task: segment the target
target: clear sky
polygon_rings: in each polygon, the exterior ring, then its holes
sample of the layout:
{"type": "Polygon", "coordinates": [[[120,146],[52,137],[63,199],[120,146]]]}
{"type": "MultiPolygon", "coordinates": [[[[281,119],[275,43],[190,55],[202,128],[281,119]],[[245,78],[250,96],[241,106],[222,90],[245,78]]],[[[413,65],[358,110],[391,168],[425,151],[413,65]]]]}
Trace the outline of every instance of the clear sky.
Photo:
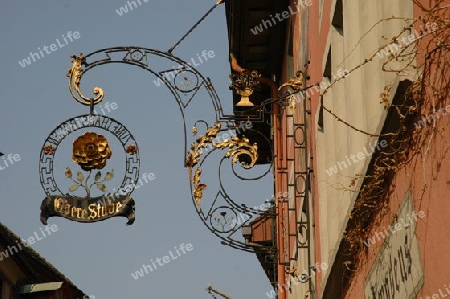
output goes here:
{"type": "MultiPolygon", "coordinates": [[[[155,178],[132,193],[136,203],[136,223],[131,226],[125,226],[126,218],[117,218],[91,224],[83,224],[60,218],[49,218],[49,225],[57,224],[57,231],[34,244],[33,248],[64,274],[83,291],[98,298],[118,299],[171,298],[196,299],[212,297],[204,290],[208,283],[235,298],[256,299],[264,298],[271,287],[255,255],[227,247],[203,225],[196,213],[191,200],[187,169],[183,166],[185,154],[183,124],[180,111],[171,94],[163,87],[157,87],[151,74],[138,68],[121,64],[115,64],[97,68],[87,73],[81,84],[83,92],[90,97],[93,86],[103,87],[106,95],[101,107],[107,102],[117,104],[117,109],[105,113],[124,124],[134,134],[140,149],[141,173],[154,173],[155,178]],[[136,281],[131,275],[145,264],[166,255],[182,244],[192,244],[193,249],[136,281]]],[[[40,205],[45,196],[39,181],[39,154],[46,137],[60,123],[72,117],[88,113],[88,109],[74,101],[68,91],[66,73],[71,64],[70,54],[89,53],[98,49],[116,46],[140,46],[166,51],[216,2],[211,0],[167,1],[140,1],[142,5],[121,16],[115,11],[128,4],[123,0],[97,1],[74,1],[24,0],[20,1],[2,1],[0,5],[1,76],[0,85],[0,119],[1,153],[21,156],[19,160],[0,171],[1,204],[0,220],[22,238],[27,239],[44,226],[39,222],[40,205]],[[19,64],[33,52],[55,43],[57,38],[62,45],[23,67],[19,64]],[[78,39],[62,41],[69,31],[78,32],[78,39]]],[[[220,5],[172,54],[188,61],[205,51],[214,51],[214,57],[196,67],[206,77],[210,77],[220,97],[226,113],[231,113],[231,93],[228,89],[229,82],[228,45],[224,5],[220,5]]],[[[230,177],[228,167],[223,167],[224,184],[239,204],[260,205],[273,194],[273,185],[270,178],[248,184],[230,177]]],[[[189,132],[195,119],[213,120],[214,111],[207,95],[201,95],[186,113],[186,125],[189,132]]],[[[58,150],[55,162],[55,172],[61,174],[59,181],[65,187],[64,168],[69,165],[75,172],[77,166],[70,160],[71,138],[67,138],[58,150]]],[[[215,195],[218,175],[217,162],[205,168],[205,179],[211,187],[205,193],[205,203],[215,195]]],[[[112,143],[113,155],[118,145],[112,143]]],[[[120,167],[114,170],[120,178],[120,167]]],[[[266,168],[257,167],[256,173],[266,168]]],[[[205,129],[199,127],[199,134],[205,129]]]]}

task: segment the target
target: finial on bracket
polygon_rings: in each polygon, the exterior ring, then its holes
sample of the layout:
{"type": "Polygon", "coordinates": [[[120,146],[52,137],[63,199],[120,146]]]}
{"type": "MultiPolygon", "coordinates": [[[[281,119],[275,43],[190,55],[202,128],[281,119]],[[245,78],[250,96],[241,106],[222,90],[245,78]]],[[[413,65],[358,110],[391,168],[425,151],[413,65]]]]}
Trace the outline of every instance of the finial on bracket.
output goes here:
{"type": "Polygon", "coordinates": [[[72,59],[72,67],[68,69],[67,77],[69,77],[69,89],[71,94],[76,101],[86,106],[96,105],[101,102],[104,96],[103,89],[99,87],[95,87],[92,92],[97,96],[94,98],[89,98],[83,95],[81,91],[80,86],[81,77],[83,76],[84,72],[83,66],[85,65],[85,58],[81,52],[77,55],[70,55],[72,59]]]}

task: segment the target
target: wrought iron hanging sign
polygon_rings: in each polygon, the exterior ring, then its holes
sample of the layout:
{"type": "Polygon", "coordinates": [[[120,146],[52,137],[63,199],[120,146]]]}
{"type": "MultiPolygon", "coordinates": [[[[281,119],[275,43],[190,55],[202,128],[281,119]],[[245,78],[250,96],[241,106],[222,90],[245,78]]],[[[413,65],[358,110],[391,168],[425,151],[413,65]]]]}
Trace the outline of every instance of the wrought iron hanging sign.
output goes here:
{"type": "MultiPolygon", "coordinates": [[[[41,222],[47,225],[47,218],[54,216],[62,217],[79,222],[95,222],[118,216],[128,217],[127,225],[132,225],[135,219],[134,212],[135,203],[131,196],[139,177],[139,153],[137,144],[132,134],[123,124],[109,117],[95,114],[94,106],[103,100],[103,91],[97,87],[94,91],[99,96],[91,99],[83,97],[78,89],[82,59],[74,57],[73,65],[68,74],[72,96],[74,88],[81,97],[73,97],[82,104],[90,107],[90,113],[72,118],[58,125],[48,136],[40,153],[40,182],[47,196],[41,204],[41,222]],[[60,169],[54,165],[55,157],[58,148],[66,138],[72,141],[72,147],[63,146],[63,151],[70,151],[65,156],[71,158],[70,165],[60,169]],[[118,182],[114,188],[115,177],[114,168],[110,165],[116,165],[119,158],[125,158],[124,176],[122,182],[118,182]],[[105,134],[116,138],[121,147],[113,148],[105,134]],[[59,187],[64,184],[67,188],[59,187]]],[[[59,158],[58,163],[63,163],[59,158]]]]}
{"type": "MultiPolygon", "coordinates": [[[[240,230],[255,220],[273,217],[273,213],[248,206],[245,202],[234,201],[221,180],[221,168],[230,158],[232,174],[241,181],[255,181],[271,173],[272,163],[264,163],[268,167],[252,169],[258,162],[258,145],[243,135],[251,134],[265,138],[267,147],[272,151],[271,141],[252,125],[266,123],[267,109],[265,105],[252,107],[239,115],[226,114],[211,80],[198,72],[194,66],[173,54],[174,49],[223,1],[219,0],[167,51],[135,46],[123,46],[100,49],[85,55],[72,56],[72,66],[67,74],[72,97],[81,104],[90,107],[90,113],[69,119],[56,127],[46,139],[40,153],[40,182],[47,196],[41,204],[41,222],[47,224],[48,217],[57,216],[80,222],[95,222],[118,216],[128,217],[128,224],[134,224],[134,202],[131,195],[139,179],[139,152],[135,139],[125,126],[112,118],[96,114],[93,108],[103,100],[104,92],[98,87],[93,88],[94,98],[85,97],[80,89],[80,81],[84,74],[97,67],[109,64],[124,64],[146,70],[157,79],[152,82],[167,87],[179,108],[183,120],[184,148],[182,159],[188,171],[191,198],[197,214],[204,225],[226,245],[250,252],[257,250],[273,251],[274,248],[249,243],[240,236],[240,230]],[[213,114],[199,120],[196,116],[188,120],[186,112],[193,112],[199,103],[204,106],[208,101],[213,109],[213,114]],[[210,175],[215,163],[219,169],[218,182],[210,175]],[[226,151],[225,155],[217,161],[212,151],[226,151]],[[113,169],[118,173],[124,173],[123,180],[119,181],[113,169]],[[192,126],[192,136],[187,128],[192,126]]],[[[232,87],[242,96],[242,103],[238,106],[253,106],[249,98],[261,77],[258,73],[246,71],[232,77],[233,81],[232,87]]]]}

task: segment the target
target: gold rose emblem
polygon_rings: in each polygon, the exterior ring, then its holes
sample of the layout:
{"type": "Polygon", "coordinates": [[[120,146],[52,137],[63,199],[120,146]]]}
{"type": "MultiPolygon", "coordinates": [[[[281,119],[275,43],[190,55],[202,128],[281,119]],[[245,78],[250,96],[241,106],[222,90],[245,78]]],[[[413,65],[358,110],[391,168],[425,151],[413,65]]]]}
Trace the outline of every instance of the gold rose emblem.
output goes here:
{"type": "Polygon", "coordinates": [[[86,171],[89,171],[93,169],[103,169],[106,164],[106,159],[109,159],[111,156],[111,150],[107,140],[104,136],[91,132],[86,132],[75,140],[74,139],[73,146],[73,153],[72,158],[73,162],[79,164],[82,169],[86,171]]]}

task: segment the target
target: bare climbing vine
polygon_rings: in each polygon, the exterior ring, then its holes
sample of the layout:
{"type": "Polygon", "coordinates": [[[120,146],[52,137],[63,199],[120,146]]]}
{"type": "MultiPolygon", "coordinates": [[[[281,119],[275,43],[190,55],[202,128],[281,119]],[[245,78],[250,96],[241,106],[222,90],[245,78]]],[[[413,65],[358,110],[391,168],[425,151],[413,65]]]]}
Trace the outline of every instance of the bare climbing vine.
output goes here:
{"type": "MultiPolygon", "coordinates": [[[[354,262],[346,264],[348,278],[352,276],[364,260],[363,255],[366,251],[363,243],[368,237],[377,219],[383,217],[388,210],[390,196],[393,190],[392,182],[398,172],[417,158],[420,164],[415,163],[413,167],[421,167],[425,177],[425,167],[437,135],[441,133],[444,128],[439,126],[439,119],[434,118],[432,125],[418,127],[413,124],[428,113],[436,113],[437,108],[444,107],[449,98],[450,92],[450,5],[442,5],[446,0],[436,0],[434,5],[430,8],[423,7],[417,0],[413,0],[414,5],[421,9],[422,15],[415,19],[398,18],[394,16],[380,20],[360,39],[359,44],[368,33],[381,24],[395,20],[404,19],[406,25],[398,34],[390,38],[384,37],[388,44],[383,45],[361,63],[349,70],[349,74],[369,63],[376,57],[377,53],[393,43],[398,45],[400,36],[410,35],[413,30],[417,30],[421,35],[405,47],[398,47],[399,51],[391,52],[382,66],[382,72],[393,72],[403,76],[414,73],[415,78],[405,89],[403,99],[395,103],[389,103],[389,95],[392,87],[387,85],[380,95],[380,104],[399,120],[393,130],[379,134],[370,133],[356,127],[341,118],[328,108],[322,107],[338,121],[363,134],[385,140],[389,145],[375,154],[366,175],[357,174],[351,180],[348,186],[341,186],[346,190],[360,193],[349,216],[351,225],[345,233],[344,237],[349,246],[349,250],[354,262]],[[435,30],[427,31],[423,30],[427,24],[435,24],[435,30]],[[363,180],[360,189],[355,188],[357,180],[363,180]]],[[[323,90],[323,94],[335,84],[345,78],[340,78],[323,90]]],[[[422,196],[427,187],[424,179],[424,185],[422,189],[422,196]]],[[[356,46],[344,60],[355,50],[356,46]]]]}

